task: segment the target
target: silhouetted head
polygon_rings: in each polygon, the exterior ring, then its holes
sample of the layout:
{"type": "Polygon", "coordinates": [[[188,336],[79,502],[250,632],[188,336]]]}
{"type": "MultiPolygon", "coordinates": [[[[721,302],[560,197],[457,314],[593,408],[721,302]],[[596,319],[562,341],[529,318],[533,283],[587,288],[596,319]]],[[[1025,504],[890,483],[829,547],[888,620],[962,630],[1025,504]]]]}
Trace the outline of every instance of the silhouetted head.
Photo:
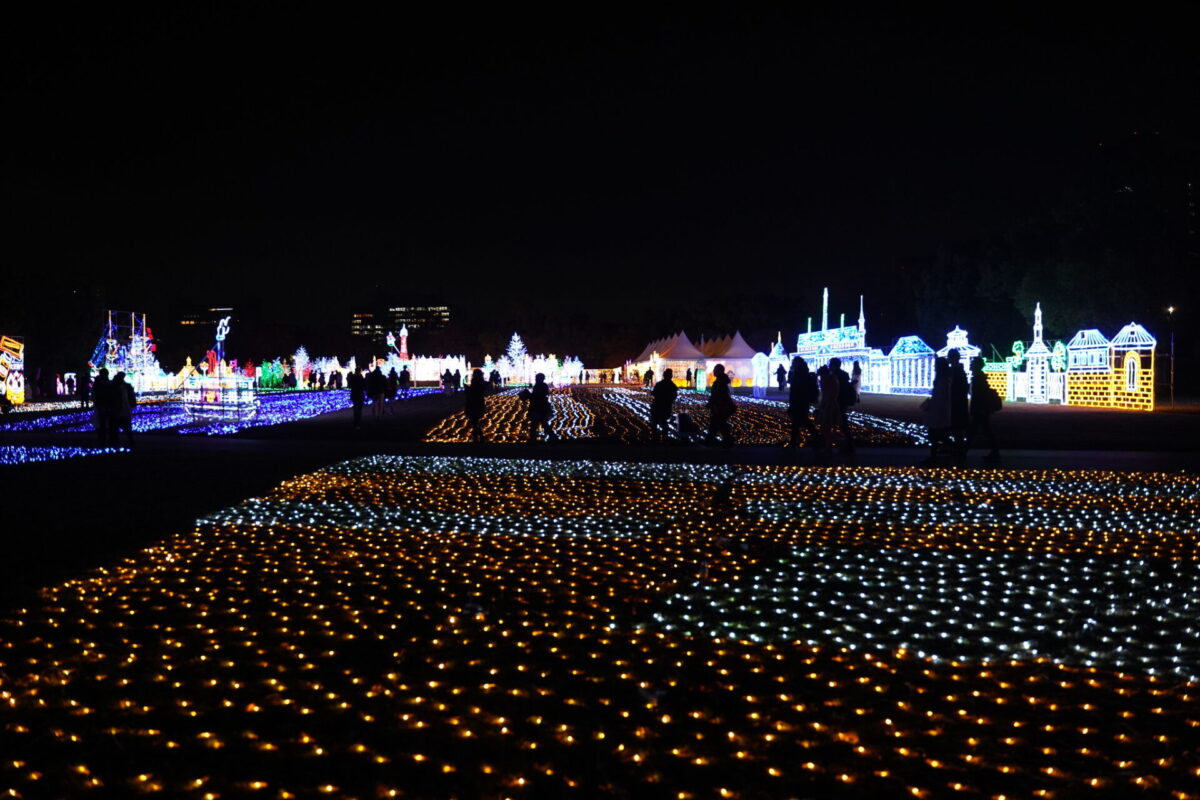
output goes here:
{"type": "Polygon", "coordinates": [[[829,364],[830,370],[837,370],[841,368],[841,362],[839,357],[835,357],[830,360],[829,364]]]}
{"type": "Polygon", "coordinates": [[[107,368],[100,368],[98,371],[98,377],[108,378],[108,372],[107,368]]]}
{"type": "Polygon", "coordinates": [[[121,371],[116,374],[114,378],[114,382],[124,382],[126,376],[126,372],[121,371]]]}
{"type": "Polygon", "coordinates": [[[726,371],[723,364],[716,364],[713,369],[713,376],[724,376],[726,371]]]}
{"type": "Polygon", "coordinates": [[[476,368],[472,372],[472,382],[477,382],[481,383],[484,381],[484,377],[482,369],[476,368]]]}
{"type": "Polygon", "coordinates": [[[673,371],[669,368],[663,370],[662,374],[663,380],[671,380],[673,375],[673,371]]]}
{"type": "Polygon", "coordinates": [[[949,364],[954,365],[960,363],[961,358],[959,350],[957,348],[953,348],[948,351],[947,357],[949,364]]]}
{"type": "Polygon", "coordinates": [[[535,376],[535,384],[541,384],[545,382],[545,375],[542,373],[537,373],[535,376]]]}
{"type": "Polygon", "coordinates": [[[974,359],[971,363],[971,372],[974,374],[983,373],[983,361],[980,357],[980,359],[974,359]]]}
{"type": "Polygon", "coordinates": [[[804,374],[809,372],[808,366],[805,360],[799,356],[793,356],[791,364],[791,371],[797,374],[804,374]]]}

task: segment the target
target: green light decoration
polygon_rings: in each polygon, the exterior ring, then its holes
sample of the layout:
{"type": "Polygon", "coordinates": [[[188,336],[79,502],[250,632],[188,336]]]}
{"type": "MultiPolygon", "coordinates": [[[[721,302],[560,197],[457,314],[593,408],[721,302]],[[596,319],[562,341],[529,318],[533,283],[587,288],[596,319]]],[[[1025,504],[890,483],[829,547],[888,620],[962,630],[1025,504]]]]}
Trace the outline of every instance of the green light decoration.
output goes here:
{"type": "Polygon", "coordinates": [[[1065,344],[1060,340],[1053,345],[1050,362],[1051,369],[1056,372],[1061,372],[1065,370],[1067,361],[1067,354],[1065,344]]]}

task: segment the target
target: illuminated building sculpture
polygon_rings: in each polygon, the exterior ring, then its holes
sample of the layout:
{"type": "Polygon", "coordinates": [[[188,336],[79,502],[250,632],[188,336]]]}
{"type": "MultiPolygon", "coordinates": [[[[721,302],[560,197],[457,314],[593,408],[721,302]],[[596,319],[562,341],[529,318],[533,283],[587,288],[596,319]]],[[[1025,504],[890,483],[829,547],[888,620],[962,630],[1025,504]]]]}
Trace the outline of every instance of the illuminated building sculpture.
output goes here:
{"type": "Polygon", "coordinates": [[[1007,401],[1022,401],[1034,404],[1067,403],[1065,371],[1066,363],[1066,350],[1062,342],[1056,342],[1053,348],[1047,346],[1043,337],[1042,313],[1039,302],[1035,308],[1032,342],[1027,349],[1022,341],[1013,342],[1013,355],[1000,362],[984,362],[984,372],[990,385],[1007,401]]]}
{"type": "Polygon", "coordinates": [[[888,392],[896,394],[926,394],[932,390],[936,355],[932,348],[916,335],[900,337],[887,356],[890,378],[888,392]]]}
{"type": "MultiPolygon", "coordinates": [[[[835,357],[840,359],[843,368],[850,372],[856,363],[861,367],[860,391],[873,393],[926,394],[932,390],[935,358],[949,354],[950,349],[959,349],[965,369],[969,369],[971,359],[979,355],[980,350],[969,342],[966,331],[957,326],[947,334],[947,346],[936,352],[917,335],[902,336],[885,356],[882,349],[868,346],[865,340],[866,330],[864,304],[861,294],[857,325],[845,325],[844,314],[837,328],[829,328],[828,317],[829,296],[827,287],[823,293],[821,330],[813,331],[811,316],[808,321],[808,330],[798,336],[796,351],[790,355],[804,358],[810,369],[815,371],[835,357]]],[[[783,356],[781,347],[775,347],[770,357],[770,368],[772,372],[781,364],[790,369],[790,357],[783,356]]]]}
{"type": "Polygon", "coordinates": [[[862,367],[861,390],[872,392],[890,392],[892,383],[890,362],[880,349],[868,347],[865,341],[865,317],[863,299],[860,294],[860,309],[857,325],[846,326],[843,313],[838,327],[830,329],[828,323],[829,292],[827,287],[823,292],[821,329],[817,331],[812,330],[812,318],[808,318],[808,330],[798,336],[796,351],[791,355],[803,357],[810,369],[814,371],[827,364],[833,358],[837,357],[848,372],[856,362],[862,367]]]}
{"type": "Polygon", "coordinates": [[[410,355],[407,348],[408,331],[406,326],[402,326],[400,332],[400,346],[397,348],[396,337],[391,331],[387,335],[387,344],[391,350],[384,359],[377,360],[382,371],[387,374],[393,369],[399,374],[407,366],[413,383],[438,383],[446,369],[453,373],[457,370],[466,382],[469,378],[469,366],[464,356],[451,356],[435,357],[410,355]]]}
{"type": "Polygon", "coordinates": [[[1067,343],[1066,398],[1070,405],[1150,411],[1154,410],[1154,360],[1156,341],[1142,325],[1130,322],[1110,342],[1096,329],[1081,330],[1067,343]]]}
{"type": "Polygon", "coordinates": [[[258,413],[259,404],[254,378],[241,374],[226,362],[224,350],[224,341],[230,329],[230,317],[224,317],[218,323],[214,347],[209,351],[207,360],[199,365],[200,374],[194,374],[185,379],[183,386],[183,404],[186,411],[195,418],[222,420],[244,420],[254,417],[258,413]]]}
{"type": "Polygon", "coordinates": [[[25,403],[24,376],[24,344],[15,338],[6,336],[0,336],[0,393],[11,404],[18,405],[25,403]]]}
{"type": "Polygon", "coordinates": [[[948,357],[950,350],[958,350],[961,359],[961,363],[968,377],[968,382],[972,374],[971,361],[981,355],[981,349],[970,344],[967,331],[956,325],[954,329],[947,333],[947,342],[946,346],[938,350],[936,356],[941,357],[948,357]]]}
{"type": "Polygon", "coordinates": [[[984,362],[984,372],[990,385],[1007,400],[1035,403],[1055,403],[1093,407],[1150,411],[1154,409],[1154,360],[1156,341],[1145,328],[1134,322],[1128,323],[1110,342],[1098,329],[1079,330],[1066,345],[1057,341],[1051,349],[1043,340],[1042,314],[1039,303],[1035,309],[1034,340],[1027,349],[1022,341],[1014,342],[1012,355],[1001,361],[984,362]]]}
{"type": "Polygon", "coordinates": [[[108,310],[104,329],[89,362],[93,377],[103,368],[107,369],[111,379],[117,372],[125,372],[127,381],[138,394],[173,392],[179,388],[178,382],[170,374],[163,371],[155,355],[156,346],[145,314],[108,310]]]}

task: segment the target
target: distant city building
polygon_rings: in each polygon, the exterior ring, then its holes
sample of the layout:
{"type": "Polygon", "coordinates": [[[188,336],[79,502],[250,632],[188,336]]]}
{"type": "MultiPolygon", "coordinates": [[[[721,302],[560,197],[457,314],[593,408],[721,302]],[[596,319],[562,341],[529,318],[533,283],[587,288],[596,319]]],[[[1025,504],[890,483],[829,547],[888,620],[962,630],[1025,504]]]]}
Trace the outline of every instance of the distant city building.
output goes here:
{"type": "Polygon", "coordinates": [[[392,328],[396,329],[406,326],[411,330],[444,328],[450,324],[450,307],[445,305],[422,304],[424,305],[394,306],[388,308],[388,315],[390,319],[392,328]]]}
{"type": "Polygon", "coordinates": [[[221,319],[227,317],[232,317],[234,313],[234,307],[210,307],[198,311],[182,314],[178,321],[178,325],[183,328],[200,327],[207,330],[214,328],[221,319]]]}
{"type": "Polygon", "coordinates": [[[382,339],[390,332],[395,332],[405,327],[411,330],[432,330],[446,327],[450,322],[450,307],[446,305],[426,304],[388,306],[385,310],[356,311],[351,314],[351,332],[352,336],[378,339],[382,339]]]}
{"type": "Polygon", "coordinates": [[[351,332],[352,336],[379,339],[383,339],[387,332],[387,319],[385,315],[374,312],[353,312],[351,322],[351,332]]]}

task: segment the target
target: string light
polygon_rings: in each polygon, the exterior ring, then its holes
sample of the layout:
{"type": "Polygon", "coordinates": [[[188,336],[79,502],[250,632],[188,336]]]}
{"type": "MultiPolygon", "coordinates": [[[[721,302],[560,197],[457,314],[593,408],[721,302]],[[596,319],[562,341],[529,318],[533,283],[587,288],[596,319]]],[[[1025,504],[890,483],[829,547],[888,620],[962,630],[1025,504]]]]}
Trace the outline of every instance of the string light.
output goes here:
{"type": "Polygon", "coordinates": [[[268,494],[208,516],[193,529],[92,575],[44,590],[35,605],[0,620],[0,791],[21,797],[152,791],[174,796],[540,796],[739,797],[803,795],[1086,797],[1152,792],[1192,798],[1200,756],[1190,744],[1200,723],[1196,679],[1197,477],[1146,473],[756,467],[373,456],[289,480],[268,494]]]}
{"type": "MultiPolygon", "coordinates": [[[[618,386],[574,386],[551,391],[551,402],[554,414],[550,424],[561,439],[598,439],[628,443],[650,441],[654,435],[648,421],[652,393],[647,389],[618,386]]],[[[791,424],[786,403],[769,399],[735,396],[734,401],[738,410],[731,420],[735,440],[744,444],[779,444],[789,439],[791,424]]],[[[529,433],[526,403],[520,399],[516,390],[505,390],[487,398],[483,422],[484,438],[492,443],[511,443],[527,441],[529,433]]],[[[848,417],[856,442],[888,446],[926,446],[927,440],[924,427],[911,423],[850,411],[848,417]]],[[[471,441],[471,428],[465,413],[460,411],[443,419],[426,434],[425,442],[462,443],[471,441]]],[[[708,426],[707,394],[681,390],[676,401],[676,410],[687,413],[701,430],[708,426]]]]}
{"type": "MultiPolygon", "coordinates": [[[[283,424],[349,408],[351,404],[348,389],[309,392],[258,392],[259,405],[257,415],[250,419],[209,422],[199,422],[187,412],[179,401],[158,402],[146,404],[139,403],[133,412],[132,425],[135,432],[170,430],[183,434],[225,435],[249,428],[283,424]]],[[[94,429],[93,412],[75,410],[64,413],[10,421],[0,426],[0,430],[62,432],[86,432],[94,429]]],[[[436,392],[433,388],[410,389],[409,397],[415,397],[436,392]]]]}
{"type": "Polygon", "coordinates": [[[129,452],[127,448],[97,447],[93,448],[62,446],[18,446],[6,445],[0,447],[0,465],[14,465],[47,461],[52,461],[87,456],[129,452]]]}

